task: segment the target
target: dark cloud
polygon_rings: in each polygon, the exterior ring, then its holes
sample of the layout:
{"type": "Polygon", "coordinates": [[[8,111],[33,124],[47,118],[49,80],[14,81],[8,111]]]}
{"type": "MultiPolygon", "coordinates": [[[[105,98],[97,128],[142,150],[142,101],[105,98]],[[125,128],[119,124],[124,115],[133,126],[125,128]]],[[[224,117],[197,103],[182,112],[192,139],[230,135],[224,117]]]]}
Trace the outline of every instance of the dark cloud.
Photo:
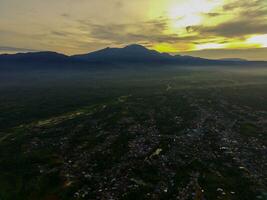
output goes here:
{"type": "Polygon", "coordinates": [[[189,36],[183,37],[176,34],[166,34],[165,31],[169,30],[168,23],[167,19],[160,19],[158,20],[153,20],[136,23],[122,24],[95,24],[89,21],[83,22],[85,21],[80,21],[82,31],[88,31],[89,37],[98,40],[108,41],[114,44],[118,44],[141,43],[168,43],[187,42],[200,38],[197,36],[189,36]]]}
{"type": "Polygon", "coordinates": [[[252,19],[256,20],[259,19],[266,18],[267,16],[267,1],[265,0],[244,0],[240,1],[238,0],[234,0],[236,1],[231,1],[231,2],[223,6],[223,10],[226,12],[234,12],[239,13],[239,18],[252,19]]]}
{"type": "Polygon", "coordinates": [[[217,17],[221,15],[223,15],[223,13],[211,12],[213,13],[203,13],[204,16],[209,17],[217,17]]]}
{"type": "Polygon", "coordinates": [[[70,18],[71,17],[70,14],[66,13],[61,14],[61,16],[65,18],[70,18]]]}
{"type": "Polygon", "coordinates": [[[264,21],[256,22],[252,20],[250,21],[245,20],[241,20],[239,21],[232,21],[223,23],[216,26],[206,27],[208,26],[193,26],[189,28],[192,31],[198,32],[200,34],[204,36],[205,35],[221,36],[228,37],[241,37],[245,38],[247,35],[256,34],[266,34],[267,32],[267,22],[264,21]]]}
{"type": "Polygon", "coordinates": [[[186,29],[187,32],[190,33],[195,31],[196,27],[192,26],[187,26],[186,29]]]}
{"type": "Polygon", "coordinates": [[[265,7],[266,7],[266,0],[241,0],[243,1],[237,0],[233,0],[235,1],[232,1],[228,3],[223,6],[224,11],[232,11],[236,9],[240,9],[241,7],[241,9],[246,8],[244,9],[254,8],[261,9],[265,7]]]}
{"type": "Polygon", "coordinates": [[[24,48],[13,47],[7,46],[0,46],[0,51],[11,52],[32,52],[37,51],[39,50],[24,48]]]}
{"type": "Polygon", "coordinates": [[[51,31],[50,34],[56,36],[65,37],[69,35],[65,32],[55,31],[51,31]]]}
{"type": "Polygon", "coordinates": [[[119,1],[116,2],[115,5],[117,8],[121,8],[125,5],[124,4],[123,2],[119,0],[119,1]]]}
{"type": "Polygon", "coordinates": [[[239,1],[241,0],[234,0],[222,6],[224,12],[206,13],[202,13],[207,19],[212,18],[220,17],[222,15],[234,14],[236,18],[224,22],[214,26],[196,25],[198,26],[188,26],[186,29],[188,33],[195,32],[205,37],[217,36],[221,36],[227,38],[237,37],[245,39],[248,35],[255,34],[267,34],[267,0],[248,0],[250,1],[245,0],[239,1]]]}
{"type": "MultiPolygon", "coordinates": [[[[234,19],[219,24],[215,26],[206,26],[202,25],[186,27],[188,32],[197,32],[202,35],[206,37],[207,36],[222,36],[227,38],[236,37],[241,38],[245,38],[249,35],[256,34],[267,34],[267,0],[258,0],[242,1],[236,0],[224,5],[223,9],[225,12],[221,14],[227,15],[229,13],[236,15],[234,19]]],[[[216,17],[220,15],[219,13],[206,13],[203,15],[210,17],[216,17]]]]}
{"type": "Polygon", "coordinates": [[[266,19],[267,15],[267,9],[265,6],[265,8],[255,9],[251,8],[243,9],[245,10],[241,11],[240,16],[241,17],[248,19],[252,20],[250,19],[259,20],[266,19]]]}

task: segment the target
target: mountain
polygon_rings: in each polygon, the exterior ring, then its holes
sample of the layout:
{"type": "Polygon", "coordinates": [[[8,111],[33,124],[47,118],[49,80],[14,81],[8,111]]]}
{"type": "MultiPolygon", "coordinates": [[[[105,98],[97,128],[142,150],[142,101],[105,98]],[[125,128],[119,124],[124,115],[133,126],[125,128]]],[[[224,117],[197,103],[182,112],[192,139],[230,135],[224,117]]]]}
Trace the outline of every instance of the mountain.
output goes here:
{"type": "Polygon", "coordinates": [[[186,56],[181,56],[179,55],[173,56],[167,53],[160,53],[156,51],[145,48],[144,46],[134,44],[121,48],[107,48],[87,54],[77,55],[72,56],[74,59],[82,61],[98,63],[135,63],[139,63],[168,64],[199,63],[204,62],[202,63],[212,62],[212,60],[204,59],[196,57],[186,56]]]}
{"type": "Polygon", "coordinates": [[[69,57],[65,55],[54,52],[28,52],[30,53],[26,53],[8,54],[4,54],[0,55],[0,59],[1,61],[14,62],[32,62],[36,61],[41,62],[49,62],[68,61],[69,59],[69,57]]]}
{"type": "Polygon", "coordinates": [[[47,52],[32,52],[26,53],[8,54],[4,54],[0,55],[0,67],[1,69],[10,70],[39,69],[48,69],[46,68],[54,69],[61,68],[65,66],[73,65],[73,61],[70,57],[63,54],[58,54],[60,53],[45,51],[47,52]]]}
{"type": "Polygon", "coordinates": [[[176,65],[227,65],[262,64],[266,64],[266,62],[251,62],[243,60],[236,59],[218,60],[212,60],[196,57],[175,55],[175,56],[165,53],[161,53],[154,50],[148,49],[140,45],[134,44],[121,48],[107,48],[97,51],[85,54],[78,55],[68,56],[54,52],[35,52],[29,53],[7,54],[0,55],[0,67],[3,66],[9,67],[10,66],[27,66],[34,67],[38,66],[51,67],[57,66],[56,67],[68,66],[72,67],[85,66],[96,66],[98,67],[102,65],[108,66],[115,65],[122,65],[124,66],[133,64],[136,66],[139,64],[146,64],[161,65],[165,64],[176,65]]]}
{"type": "Polygon", "coordinates": [[[101,50],[86,54],[72,56],[72,58],[85,61],[92,62],[113,63],[144,62],[161,62],[174,59],[172,58],[174,57],[170,55],[165,53],[160,53],[154,50],[150,50],[140,45],[139,45],[133,44],[135,45],[130,45],[123,48],[108,48],[110,47],[101,50]]]}

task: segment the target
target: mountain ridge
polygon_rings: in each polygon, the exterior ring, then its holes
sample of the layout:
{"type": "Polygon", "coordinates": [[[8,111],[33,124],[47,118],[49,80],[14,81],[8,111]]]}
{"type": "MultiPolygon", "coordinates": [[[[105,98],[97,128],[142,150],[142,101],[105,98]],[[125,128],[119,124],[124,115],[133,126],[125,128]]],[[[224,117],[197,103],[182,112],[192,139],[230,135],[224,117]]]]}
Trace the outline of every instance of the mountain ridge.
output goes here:
{"type": "Polygon", "coordinates": [[[197,57],[176,55],[171,55],[167,53],[161,53],[155,50],[149,49],[141,45],[136,44],[132,44],[121,48],[112,48],[108,47],[100,50],[83,54],[74,55],[70,56],[51,51],[35,52],[22,53],[12,54],[0,54],[0,65],[17,64],[29,64],[36,65],[55,64],[59,65],[70,64],[98,65],[105,64],[113,64],[117,65],[122,64],[160,64],[183,65],[213,65],[248,64],[255,63],[262,64],[262,63],[266,64],[267,62],[257,61],[248,61],[235,58],[235,60],[222,59],[218,60],[214,60],[197,57]]]}

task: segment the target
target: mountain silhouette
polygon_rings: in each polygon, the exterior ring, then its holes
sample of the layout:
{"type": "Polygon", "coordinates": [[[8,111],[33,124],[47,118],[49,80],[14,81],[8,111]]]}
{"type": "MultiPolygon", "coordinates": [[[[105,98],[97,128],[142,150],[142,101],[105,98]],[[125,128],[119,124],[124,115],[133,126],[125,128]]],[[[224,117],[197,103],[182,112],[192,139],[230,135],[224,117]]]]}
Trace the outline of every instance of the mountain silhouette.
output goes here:
{"type": "Polygon", "coordinates": [[[92,62],[110,62],[114,63],[121,62],[153,62],[157,61],[157,62],[170,60],[174,57],[170,55],[165,53],[160,53],[154,50],[150,50],[140,45],[134,44],[130,45],[123,48],[108,48],[110,47],[101,50],[86,54],[72,56],[72,58],[92,62]]]}
{"type": "Polygon", "coordinates": [[[26,53],[8,54],[4,54],[0,55],[0,66],[9,66],[13,65],[17,66],[21,65],[36,66],[54,66],[68,66],[66,65],[76,66],[80,65],[87,66],[93,65],[98,66],[115,64],[113,65],[138,64],[151,64],[155,65],[157,64],[164,65],[162,64],[183,65],[216,65],[249,64],[266,64],[266,62],[253,62],[235,59],[236,60],[213,60],[196,57],[189,56],[171,55],[167,53],[161,53],[154,50],[147,49],[146,47],[137,44],[133,44],[127,46],[123,48],[107,48],[97,51],[85,54],[78,55],[68,56],[54,52],[36,52],[26,53]]]}
{"type": "Polygon", "coordinates": [[[47,51],[48,52],[32,52],[26,53],[8,54],[4,54],[0,55],[0,60],[13,61],[19,61],[23,62],[32,61],[49,62],[58,61],[67,61],[69,57],[63,54],[60,54],[55,52],[51,52],[47,51]]]}

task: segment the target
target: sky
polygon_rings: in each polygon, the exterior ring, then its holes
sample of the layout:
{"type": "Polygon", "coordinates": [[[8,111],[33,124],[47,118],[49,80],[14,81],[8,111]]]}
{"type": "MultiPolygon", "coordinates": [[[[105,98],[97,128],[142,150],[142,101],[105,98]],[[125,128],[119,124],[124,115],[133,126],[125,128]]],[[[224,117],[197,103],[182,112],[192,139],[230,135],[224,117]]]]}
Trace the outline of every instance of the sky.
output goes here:
{"type": "Polygon", "coordinates": [[[242,58],[252,60],[267,60],[267,0],[0,0],[0,53],[10,53],[34,51],[54,51],[70,55],[90,52],[107,47],[121,47],[131,44],[140,44],[152,49],[173,54],[183,54],[211,58],[242,58]]]}

